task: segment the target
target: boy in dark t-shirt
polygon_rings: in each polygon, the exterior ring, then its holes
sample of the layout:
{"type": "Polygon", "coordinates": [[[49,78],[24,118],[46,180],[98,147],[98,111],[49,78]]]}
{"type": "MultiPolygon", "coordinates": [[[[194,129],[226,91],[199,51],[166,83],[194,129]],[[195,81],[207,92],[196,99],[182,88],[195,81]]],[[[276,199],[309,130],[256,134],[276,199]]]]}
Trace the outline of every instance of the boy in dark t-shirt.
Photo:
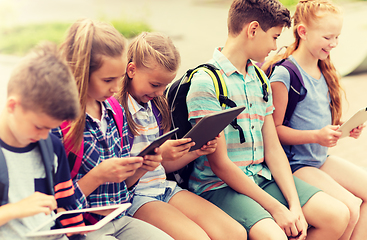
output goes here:
{"type": "MultiPolygon", "coordinates": [[[[73,77],[68,66],[57,53],[56,47],[50,44],[44,44],[20,61],[13,71],[8,84],[6,104],[0,116],[0,150],[3,155],[0,160],[0,239],[26,239],[25,234],[50,218],[54,210],[60,211],[64,208],[75,208],[74,188],[70,177],[70,171],[63,146],[58,138],[49,133],[51,129],[60,125],[62,121],[75,119],[80,111],[77,91],[73,77]],[[45,138],[53,146],[46,149],[53,149],[48,158],[42,153],[40,145],[45,138]],[[51,166],[50,171],[46,171],[46,165],[51,166]]],[[[78,214],[71,218],[63,219],[61,223],[64,227],[79,226],[84,225],[82,216],[78,214]]],[[[68,239],[65,235],[46,239],[68,239]]],[[[45,228],[50,229],[51,225],[45,228]]]]}

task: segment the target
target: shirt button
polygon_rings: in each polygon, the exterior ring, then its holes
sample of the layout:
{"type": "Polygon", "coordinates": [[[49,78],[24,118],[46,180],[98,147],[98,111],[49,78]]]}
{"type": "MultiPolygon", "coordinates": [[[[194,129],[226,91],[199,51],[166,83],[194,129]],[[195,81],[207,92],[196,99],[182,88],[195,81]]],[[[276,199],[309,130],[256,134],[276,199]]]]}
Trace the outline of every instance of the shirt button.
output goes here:
{"type": "Polygon", "coordinates": [[[256,147],[255,146],[254,151],[256,151],[256,147]]]}
{"type": "Polygon", "coordinates": [[[254,126],[250,127],[253,129],[254,129],[254,126]]]}
{"type": "Polygon", "coordinates": [[[252,107],[252,103],[251,102],[249,106],[252,107]]]}
{"type": "Polygon", "coordinates": [[[110,202],[114,202],[115,201],[114,198],[110,198],[110,202]]]}

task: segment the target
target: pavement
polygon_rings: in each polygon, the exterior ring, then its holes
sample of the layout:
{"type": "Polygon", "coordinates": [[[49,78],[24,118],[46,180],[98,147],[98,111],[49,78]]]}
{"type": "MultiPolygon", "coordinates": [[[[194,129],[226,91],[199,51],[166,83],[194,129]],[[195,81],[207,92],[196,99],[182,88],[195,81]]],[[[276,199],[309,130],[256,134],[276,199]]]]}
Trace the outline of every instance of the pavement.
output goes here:
{"type": "MultiPolygon", "coordinates": [[[[95,19],[116,19],[143,20],[150,24],[155,31],[159,31],[169,35],[180,52],[182,61],[176,78],[181,76],[186,70],[210,59],[215,47],[224,45],[227,34],[227,14],[231,0],[105,0],[16,0],[0,0],[0,24],[4,25],[21,24],[32,22],[53,21],[68,21],[73,22],[77,19],[83,17],[95,19]]],[[[355,69],[362,63],[366,63],[367,49],[365,42],[367,35],[367,1],[346,3],[341,6],[344,12],[344,24],[338,47],[331,52],[331,57],[340,73],[344,76],[341,81],[346,93],[346,98],[343,102],[343,120],[348,119],[356,111],[367,106],[366,90],[367,86],[367,72],[356,75],[347,75],[355,69]]],[[[363,132],[359,139],[346,138],[339,140],[337,146],[330,149],[329,153],[342,157],[362,167],[367,169],[367,133],[363,132]]],[[[6,98],[6,85],[14,65],[20,60],[18,56],[0,55],[0,110],[2,109],[6,98]]],[[[292,32],[286,29],[278,41],[278,46],[286,45],[292,42],[292,32]]]]}

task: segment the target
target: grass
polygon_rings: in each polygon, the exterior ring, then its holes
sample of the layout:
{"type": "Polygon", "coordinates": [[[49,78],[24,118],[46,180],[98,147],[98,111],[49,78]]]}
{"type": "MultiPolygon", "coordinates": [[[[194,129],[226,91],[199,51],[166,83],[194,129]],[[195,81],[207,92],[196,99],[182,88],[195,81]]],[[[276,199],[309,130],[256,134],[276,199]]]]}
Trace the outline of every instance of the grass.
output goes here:
{"type": "MultiPolygon", "coordinates": [[[[51,23],[40,23],[30,24],[19,26],[15,26],[10,28],[6,28],[0,29],[0,54],[24,55],[26,53],[40,42],[45,40],[53,42],[59,44],[64,38],[66,31],[70,27],[71,23],[56,22],[51,23]]],[[[115,28],[127,38],[131,38],[139,34],[144,31],[151,31],[151,27],[143,22],[128,22],[120,20],[112,20],[111,23],[115,28]]]]}

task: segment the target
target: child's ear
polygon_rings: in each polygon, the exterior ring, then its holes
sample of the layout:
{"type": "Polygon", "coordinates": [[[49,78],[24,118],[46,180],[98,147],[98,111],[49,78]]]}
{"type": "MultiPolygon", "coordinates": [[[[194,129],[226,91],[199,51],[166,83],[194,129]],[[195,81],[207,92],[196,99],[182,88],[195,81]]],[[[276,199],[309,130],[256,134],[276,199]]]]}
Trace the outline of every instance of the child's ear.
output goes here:
{"type": "Polygon", "coordinates": [[[128,73],[129,78],[133,78],[135,74],[137,68],[135,63],[133,62],[129,62],[131,63],[128,63],[126,70],[127,75],[128,73]]]}
{"type": "Polygon", "coordinates": [[[306,40],[306,36],[307,30],[306,26],[302,25],[301,23],[297,28],[297,32],[299,36],[302,40],[306,40]]]}
{"type": "Polygon", "coordinates": [[[251,38],[255,37],[256,33],[260,28],[260,24],[257,21],[253,21],[249,23],[247,30],[247,34],[249,38],[251,38]]]}
{"type": "Polygon", "coordinates": [[[13,96],[9,97],[6,101],[6,108],[9,113],[15,112],[14,111],[15,109],[18,104],[19,103],[20,103],[18,99],[16,97],[13,96]]]}

